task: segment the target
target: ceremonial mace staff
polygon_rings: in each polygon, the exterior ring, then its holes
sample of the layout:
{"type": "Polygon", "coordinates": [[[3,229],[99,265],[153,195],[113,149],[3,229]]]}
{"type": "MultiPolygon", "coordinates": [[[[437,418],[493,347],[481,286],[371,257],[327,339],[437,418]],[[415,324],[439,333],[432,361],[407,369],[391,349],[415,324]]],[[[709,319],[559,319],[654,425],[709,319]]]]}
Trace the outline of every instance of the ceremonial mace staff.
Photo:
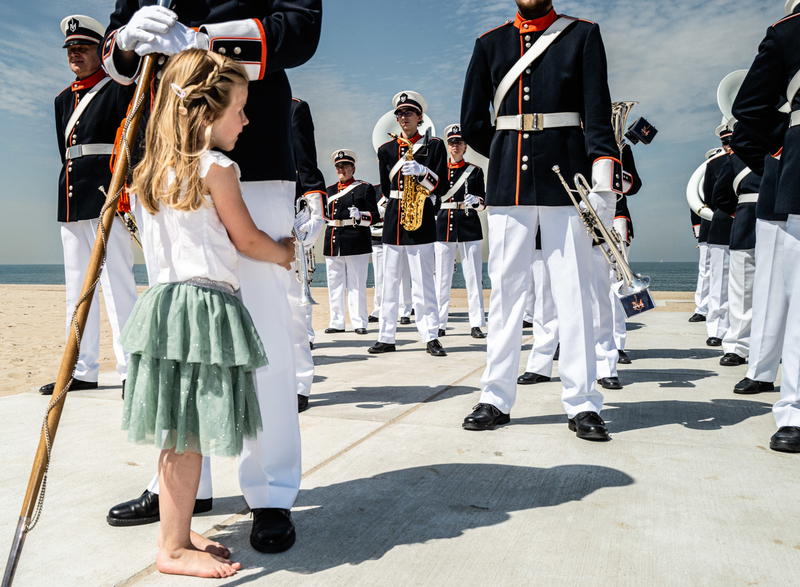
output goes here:
{"type": "MultiPolygon", "coordinates": [[[[40,439],[1,587],[10,587],[19,561],[26,534],[33,529],[40,515],[46,486],[46,477],[50,462],[51,451],[66,397],[67,391],[72,379],[79,352],[81,338],[90,308],[94,290],[97,286],[106,256],[107,236],[111,229],[116,213],[117,202],[125,184],[130,161],[130,146],[136,138],[144,100],[150,90],[150,84],[156,60],[154,55],[148,55],[144,58],[132,105],[125,122],[121,144],[114,167],[112,178],[101,214],[96,237],[81,294],[72,318],[73,326],[70,332],[55,385],[54,392],[45,416],[40,439]]],[[[174,4],[174,0],[159,0],[158,5],[169,8],[174,4]]]]}

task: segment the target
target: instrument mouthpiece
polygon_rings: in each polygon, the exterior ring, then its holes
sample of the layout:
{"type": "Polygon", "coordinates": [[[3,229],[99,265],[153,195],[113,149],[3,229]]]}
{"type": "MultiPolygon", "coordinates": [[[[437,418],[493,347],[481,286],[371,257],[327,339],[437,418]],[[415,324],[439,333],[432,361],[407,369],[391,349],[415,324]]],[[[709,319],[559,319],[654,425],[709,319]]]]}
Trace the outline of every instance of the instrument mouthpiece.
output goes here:
{"type": "Polygon", "coordinates": [[[560,166],[556,165],[555,164],[552,168],[553,171],[557,173],[561,172],[560,171],[560,166]]]}

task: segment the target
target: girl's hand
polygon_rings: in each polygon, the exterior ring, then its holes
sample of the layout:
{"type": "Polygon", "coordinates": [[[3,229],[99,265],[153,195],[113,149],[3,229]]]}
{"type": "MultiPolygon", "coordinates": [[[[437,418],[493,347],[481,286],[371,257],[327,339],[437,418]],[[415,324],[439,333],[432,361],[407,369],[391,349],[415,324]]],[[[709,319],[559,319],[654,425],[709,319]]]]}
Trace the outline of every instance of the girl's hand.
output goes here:
{"type": "Polygon", "coordinates": [[[291,270],[291,264],[294,260],[295,256],[295,239],[292,237],[286,237],[277,242],[277,244],[280,249],[282,254],[281,259],[276,263],[287,270],[291,270]]]}

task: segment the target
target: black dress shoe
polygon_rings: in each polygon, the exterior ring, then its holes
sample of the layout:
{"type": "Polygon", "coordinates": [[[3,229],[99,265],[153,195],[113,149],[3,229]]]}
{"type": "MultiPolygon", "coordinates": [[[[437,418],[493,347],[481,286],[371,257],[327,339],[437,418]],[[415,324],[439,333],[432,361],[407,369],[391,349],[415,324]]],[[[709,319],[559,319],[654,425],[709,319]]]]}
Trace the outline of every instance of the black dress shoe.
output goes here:
{"type": "Polygon", "coordinates": [[[532,322],[527,321],[523,320],[523,329],[532,328],[533,325],[532,322]]]}
{"type": "Polygon", "coordinates": [[[441,345],[438,339],[433,339],[427,343],[426,347],[426,351],[433,356],[447,356],[446,352],[441,345]]]}
{"type": "Polygon", "coordinates": [[[622,389],[623,387],[620,382],[618,377],[605,377],[598,380],[601,386],[606,389],[617,390],[622,389]]]}
{"type": "Polygon", "coordinates": [[[413,308],[410,313],[410,316],[414,316],[415,315],[415,311],[413,308]]]}
{"type": "Polygon", "coordinates": [[[310,351],[311,350],[315,349],[314,348],[314,346],[313,342],[309,342],[310,351]]]}
{"type": "Polygon", "coordinates": [[[258,508],[252,510],[253,518],[253,524],[250,536],[251,546],[256,550],[263,553],[279,553],[287,550],[294,544],[296,537],[295,529],[290,510],[274,508],[258,508]]]}
{"type": "Polygon", "coordinates": [[[737,394],[756,394],[762,392],[774,391],[774,384],[771,382],[762,382],[753,380],[746,377],[734,386],[733,392],[737,394]]]}
{"type": "Polygon", "coordinates": [[[125,397],[125,380],[123,380],[121,386],[122,388],[121,395],[123,401],[125,397]]]}
{"type": "Polygon", "coordinates": [[[392,352],[396,350],[396,346],[394,343],[390,343],[376,342],[370,348],[369,346],[368,352],[372,354],[379,354],[388,352],[392,352]]]}
{"type": "Polygon", "coordinates": [[[480,328],[478,327],[472,327],[471,330],[471,337],[478,339],[481,339],[486,338],[486,334],[482,332],[480,328]]]}
{"type": "Polygon", "coordinates": [[[309,397],[298,394],[297,398],[298,400],[298,413],[301,413],[305,411],[309,408],[309,397]]]}
{"type": "Polygon", "coordinates": [[[442,337],[446,335],[446,333],[445,329],[439,329],[437,335],[438,333],[438,337],[442,337]]]}
{"type": "Polygon", "coordinates": [[[558,361],[559,360],[560,352],[560,344],[558,344],[556,350],[554,354],[554,361],[558,361]]]}
{"type": "MultiPolygon", "coordinates": [[[[107,524],[114,526],[133,526],[149,524],[159,521],[159,498],[158,494],[145,490],[140,497],[114,506],[107,515],[107,524]]],[[[193,514],[208,512],[212,509],[213,498],[196,499],[193,514]]]]}
{"type": "Polygon", "coordinates": [[[800,452],[800,427],[786,426],[781,428],[770,438],[770,448],[776,451],[783,452],[796,453],[800,452]]]}
{"type": "Polygon", "coordinates": [[[706,320],[706,316],[696,313],[694,313],[688,320],[688,321],[693,323],[698,322],[705,322],[706,320]]]}
{"type": "Polygon", "coordinates": [[[578,438],[589,440],[604,441],[609,440],[608,430],[602,418],[595,412],[586,411],[580,413],[574,418],[568,419],[568,424],[569,430],[576,432],[578,438]]]}
{"type": "Polygon", "coordinates": [[[356,334],[363,335],[367,334],[367,329],[365,328],[356,328],[355,331],[356,334]]]}
{"type": "Polygon", "coordinates": [[[378,323],[379,321],[379,317],[370,315],[368,318],[368,323],[378,323]]]}
{"type": "Polygon", "coordinates": [[[406,325],[411,323],[410,317],[402,316],[404,317],[400,317],[399,323],[402,324],[406,325]]]}
{"type": "Polygon", "coordinates": [[[324,329],[324,333],[328,334],[337,333],[344,333],[345,331],[344,329],[328,328],[324,329]]]}
{"type": "Polygon", "coordinates": [[[497,426],[510,423],[510,414],[504,414],[496,407],[489,404],[479,403],[473,408],[473,412],[465,418],[462,427],[467,430],[492,430],[497,426]]]}
{"type": "Polygon", "coordinates": [[[618,363],[621,364],[631,364],[632,361],[624,350],[618,350],[618,363]]]}
{"type": "MultiPolygon", "coordinates": [[[[67,391],[95,389],[98,387],[98,383],[85,381],[73,378],[73,379],[67,391]]],[[[55,382],[42,386],[39,390],[40,394],[45,395],[53,395],[56,382],[55,382]]]]}
{"type": "Polygon", "coordinates": [[[722,344],[722,339],[715,337],[709,337],[706,341],[707,346],[721,346],[722,344]]]}
{"type": "Polygon", "coordinates": [[[738,366],[744,364],[747,360],[743,357],[742,357],[735,353],[725,353],[718,363],[723,366],[738,366]]]}
{"type": "Polygon", "coordinates": [[[517,382],[519,384],[527,385],[530,384],[534,384],[544,382],[548,382],[552,379],[550,377],[538,374],[531,372],[526,372],[518,377],[517,382]]]}

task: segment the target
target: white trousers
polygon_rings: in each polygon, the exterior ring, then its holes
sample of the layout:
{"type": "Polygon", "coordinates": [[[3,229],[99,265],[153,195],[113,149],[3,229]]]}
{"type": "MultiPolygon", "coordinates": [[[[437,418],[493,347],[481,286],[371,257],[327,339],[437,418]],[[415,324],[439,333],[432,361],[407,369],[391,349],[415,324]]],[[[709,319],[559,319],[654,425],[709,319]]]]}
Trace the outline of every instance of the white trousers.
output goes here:
{"type": "Polygon", "coordinates": [[[445,331],[448,320],[454,263],[457,249],[461,256],[461,265],[466,287],[468,301],[469,323],[471,327],[485,327],[485,315],[483,298],[482,275],[482,261],[481,240],[464,242],[438,242],[434,243],[436,269],[436,287],[439,317],[438,328],[445,331]]]}
{"type": "MultiPolygon", "coordinates": [[[[373,244],[372,249],[373,250],[372,261],[374,277],[374,285],[373,308],[371,315],[375,317],[380,317],[380,312],[383,284],[383,245],[377,245],[373,244]]],[[[403,265],[399,303],[399,315],[403,317],[410,317],[412,308],[410,270],[408,260],[404,258],[403,265]]]]}
{"type": "Polygon", "coordinates": [[[378,342],[394,344],[395,342],[398,314],[398,300],[404,258],[408,259],[412,288],[411,295],[417,329],[422,342],[426,343],[438,337],[438,321],[434,275],[434,244],[430,243],[419,245],[392,245],[384,244],[384,270],[378,342]]]}
{"type": "MultiPolygon", "coordinates": [[[[115,216],[112,229],[108,235],[107,258],[100,280],[108,318],[112,329],[113,347],[117,364],[116,369],[122,381],[127,377],[128,356],[119,343],[119,336],[132,310],[138,296],[133,273],[134,256],[129,232],[121,220],[115,216]]],[[[66,331],[67,339],[72,328],[71,318],[82,289],[95,240],[98,223],[97,219],[61,223],[61,234],[64,258],[66,293],[66,331]]],[[[99,374],[100,316],[98,292],[96,287],[81,340],[80,350],[74,374],[75,378],[84,381],[96,382],[99,374]]]]}
{"type": "Polygon", "coordinates": [[[313,306],[305,306],[305,319],[306,327],[308,342],[313,343],[315,339],[315,332],[313,326],[313,306]]]}
{"type": "MultiPolygon", "coordinates": [[[[300,286],[295,277],[293,267],[291,272],[275,264],[256,261],[239,256],[240,292],[264,345],[269,364],[257,370],[255,374],[263,426],[256,439],[246,440],[239,461],[239,479],[242,493],[250,508],[291,508],[298,493],[301,476],[301,455],[299,422],[297,408],[296,344],[294,338],[300,332],[305,350],[310,354],[303,320],[296,320],[292,309],[299,298],[300,286]]],[[[244,200],[257,227],[276,239],[290,236],[293,224],[295,183],[283,181],[242,182],[244,200]]],[[[210,458],[204,458],[197,498],[211,498],[210,458]]],[[[147,488],[158,494],[158,475],[147,488]]]]}
{"type": "Polygon", "coordinates": [[[534,250],[532,266],[532,287],[526,299],[532,300],[534,306],[530,309],[533,326],[534,343],[526,367],[526,372],[534,373],[548,377],[552,376],[553,360],[555,352],[559,342],[558,323],[556,308],[551,289],[550,276],[541,250],[534,250]]]}
{"type": "Polygon", "coordinates": [[[710,263],[709,248],[707,243],[699,243],[698,247],[699,251],[698,274],[697,285],[695,295],[695,305],[696,303],[695,313],[704,316],[708,314],[709,295],[710,285],[710,263]]]}
{"type": "Polygon", "coordinates": [[[523,321],[526,322],[533,323],[534,319],[535,305],[536,298],[535,289],[536,286],[535,277],[532,264],[528,287],[528,292],[525,303],[523,315],[523,321]]]}
{"type": "Polygon", "coordinates": [[[345,301],[349,310],[351,325],[352,329],[367,328],[368,322],[366,291],[366,285],[369,262],[369,254],[325,257],[330,308],[330,316],[329,327],[345,330],[345,301]]]}
{"type": "Polygon", "coordinates": [[[749,362],[747,377],[755,381],[772,382],[776,380],[782,352],[788,311],[788,299],[783,278],[784,242],[786,230],[786,221],[771,221],[756,219],[756,241],[755,254],[756,264],[753,293],[753,304],[749,362]]]}
{"type": "Polygon", "coordinates": [[[515,402],[522,338],[522,319],[529,286],[537,228],[541,228],[542,252],[552,280],[551,287],[559,323],[560,336],[568,342],[560,352],[559,373],[563,384],[562,405],[570,418],[584,411],[601,411],[603,398],[595,387],[596,369],[590,292],[592,269],[591,245],[582,221],[574,207],[515,206],[511,207],[488,207],[489,247],[489,274],[492,282],[487,345],[487,365],[481,380],[482,392],[480,402],[493,405],[505,413],[509,413],[515,402]]]}
{"type": "Polygon", "coordinates": [[[729,324],[728,305],[728,279],[730,251],[727,245],[708,245],[710,268],[709,293],[708,300],[708,311],[706,324],[708,337],[723,338],[728,329],[729,324]]]}
{"type": "MultiPolygon", "coordinates": [[[[591,295],[596,357],[596,378],[617,377],[617,368],[618,354],[614,338],[615,323],[613,309],[617,301],[610,299],[613,294],[611,290],[610,267],[599,247],[593,247],[593,269],[591,295]]],[[[605,207],[597,211],[600,218],[606,228],[613,226],[615,207],[614,194],[609,194],[605,207]]]]}
{"type": "MultiPolygon", "coordinates": [[[[616,349],[620,350],[624,350],[627,336],[626,323],[626,315],[620,299],[611,287],[609,294],[611,302],[613,321],[613,336],[616,349]]],[[[623,247],[622,252],[626,261],[628,262],[630,246],[627,242],[627,236],[628,226],[627,219],[623,218],[615,218],[613,222],[614,229],[620,234],[623,241],[623,247]]],[[[611,283],[614,283],[617,279],[614,271],[609,266],[609,278],[611,283]]]]}
{"type": "Polygon", "coordinates": [[[784,237],[784,256],[783,273],[785,290],[789,299],[784,346],[789,351],[783,354],[783,364],[781,377],[780,398],[773,407],[773,413],[778,427],[791,426],[800,426],[800,352],[796,352],[800,345],[800,262],[800,215],[789,215],[786,225],[786,233],[784,237]]]}
{"type": "Polygon", "coordinates": [[[747,357],[749,352],[752,318],[753,294],[755,271],[755,249],[730,251],[728,296],[729,326],[723,340],[723,349],[725,353],[734,353],[742,357],[747,357]]]}

